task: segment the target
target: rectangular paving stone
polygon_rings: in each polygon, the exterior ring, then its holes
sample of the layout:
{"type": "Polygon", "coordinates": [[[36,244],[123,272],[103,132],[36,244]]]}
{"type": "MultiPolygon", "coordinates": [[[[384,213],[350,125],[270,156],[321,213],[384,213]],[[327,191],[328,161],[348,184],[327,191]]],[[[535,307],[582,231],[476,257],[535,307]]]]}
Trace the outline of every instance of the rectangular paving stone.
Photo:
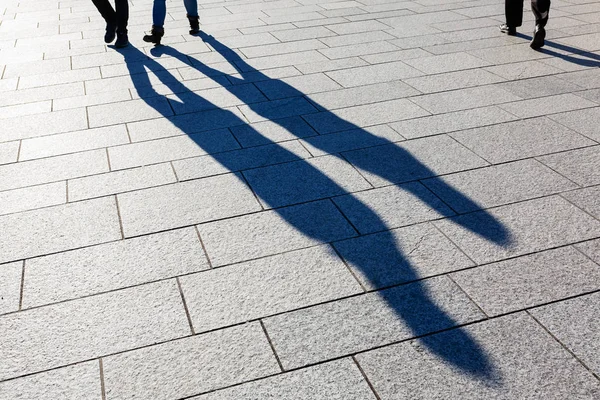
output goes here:
{"type": "Polygon", "coordinates": [[[332,60],[323,60],[319,61],[294,64],[294,67],[298,69],[302,74],[307,74],[330,71],[343,69],[356,67],[360,66],[364,66],[369,63],[361,58],[357,57],[350,57],[348,58],[332,60]]]}
{"type": "Polygon", "coordinates": [[[600,265],[600,240],[594,240],[575,245],[576,248],[585,254],[595,262],[600,265]]]}
{"type": "Polygon", "coordinates": [[[0,107],[1,114],[0,115],[0,122],[4,119],[8,119],[27,116],[36,116],[42,114],[46,114],[52,111],[51,103],[50,99],[46,101],[28,103],[8,106],[0,107]]]}
{"type": "Polygon", "coordinates": [[[569,111],[597,106],[597,103],[587,100],[573,94],[569,93],[545,97],[543,102],[536,99],[523,100],[501,105],[500,107],[522,118],[526,118],[569,111]]]}
{"type": "Polygon", "coordinates": [[[436,74],[449,72],[467,69],[471,69],[483,67],[490,65],[490,63],[479,58],[472,56],[467,53],[458,53],[454,53],[442,55],[436,55],[428,57],[422,57],[414,59],[406,60],[403,62],[427,74],[436,74]]]}
{"type": "Polygon", "coordinates": [[[361,234],[371,233],[427,221],[455,214],[442,201],[418,182],[412,182],[402,185],[394,185],[365,191],[351,195],[337,197],[333,199],[335,203],[361,234]]]}
{"type": "Polygon", "coordinates": [[[266,337],[258,322],[174,341],[109,357],[103,360],[105,383],[107,398],[118,400],[136,397],[172,399],[190,396],[279,373],[280,370],[266,337]]]}
{"type": "Polygon", "coordinates": [[[5,379],[12,378],[139,347],[177,338],[189,334],[189,327],[177,285],[174,280],[170,280],[58,304],[0,317],[0,331],[4,340],[0,343],[0,348],[5,357],[0,369],[0,378],[5,379]]]}
{"type": "Polygon", "coordinates": [[[363,292],[361,288],[338,256],[327,246],[319,246],[268,257],[240,264],[233,265],[207,272],[185,276],[180,279],[182,288],[194,327],[196,332],[207,331],[267,316],[363,292]]]}
{"type": "Polygon", "coordinates": [[[291,369],[362,351],[428,333],[481,319],[483,315],[458,287],[446,277],[437,277],[426,281],[328,303],[265,319],[264,324],[284,369],[291,369]]]}
{"type": "Polygon", "coordinates": [[[55,182],[49,184],[33,186],[24,188],[5,191],[0,192],[0,215],[16,213],[66,203],[67,199],[66,192],[66,182],[55,182]]]}
{"type": "Polygon", "coordinates": [[[453,273],[452,278],[490,317],[527,308],[589,292],[599,289],[600,283],[600,267],[571,246],[552,250],[487,265],[464,271],[453,273]]]}
{"type": "Polygon", "coordinates": [[[15,263],[1,264],[0,267],[0,315],[6,313],[18,311],[20,306],[21,286],[23,266],[23,262],[13,262],[15,263]]]}
{"type": "Polygon", "coordinates": [[[433,222],[437,227],[478,264],[486,263],[566,245],[589,239],[600,237],[600,222],[558,196],[551,196],[496,208],[433,222]]]}
{"type": "Polygon", "coordinates": [[[71,110],[58,111],[36,115],[2,119],[3,131],[2,141],[8,141],[43,136],[58,133],[87,129],[88,125],[85,108],[80,108],[71,110]],[[39,123],[43,120],[43,124],[39,123]]]}
{"type": "Polygon", "coordinates": [[[56,99],[54,99],[52,104],[53,110],[62,110],[88,106],[100,105],[101,104],[121,102],[131,100],[132,98],[131,92],[127,89],[120,89],[122,90],[117,90],[87,95],[76,96],[70,97],[72,96],[56,99]]]}
{"type": "Polygon", "coordinates": [[[565,193],[561,195],[572,203],[599,219],[600,219],[600,186],[596,186],[583,189],[573,191],[565,193]]]}
{"type": "Polygon", "coordinates": [[[0,165],[5,164],[17,162],[19,151],[20,143],[21,142],[17,141],[12,142],[0,143],[0,165]]]}
{"type": "Polygon", "coordinates": [[[261,208],[251,191],[245,184],[240,176],[235,174],[224,175],[152,188],[117,195],[124,233],[126,237],[186,226],[239,215],[260,210],[261,208]]]}
{"type": "Polygon", "coordinates": [[[261,92],[271,100],[280,99],[288,97],[301,96],[312,93],[325,92],[341,88],[341,86],[325,75],[321,73],[304,75],[294,77],[262,81],[255,84],[261,92]]]}
{"type": "Polygon", "coordinates": [[[552,115],[550,118],[563,125],[597,142],[600,142],[600,132],[595,127],[595,123],[600,117],[600,107],[591,108],[552,115]]]}
{"type": "MultiPolygon", "coordinates": [[[[266,44],[258,46],[240,48],[240,50],[247,58],[252,58],[297,52],[320,49],[326,47],[325,44],[315,39],[309,39],[305,40],[299,40],[291,42],[282,43],[266,44]]],[[[280,21],[284,23],[289,21],[280,21]]]]}
{"type": "Polygon", "coordinates": [[[509,80],[523,80],[528,78],[539,77],[561,73],[562,71],[559,69],[543,63],[539,61],[531,60],[533,61],[526,61],[493,66],[484,69],[509,80]]]}
{"type": "Polygon", "coordinates": [[[502,398],[531,398],[540,397],[556,400],[567,398],[590,399],[597,396],[600,386],[587,370],[526,314],[521,313],[471,325],[467,327],[434,335],[427,340],[427,345],[417,340],[395,345],[358,355],[357,360],[371,383],[382,398],[404,399],[427,398],[437,396],[479,399],[502,398]]]}
{"type": "Polygon", "coordinates": [[[520,161],[492,166],[458,173],[438,178],[427,179],[422,182],[453,209],[460,213],[475,211],[482,208],[487,208],[549,195],[573,189],[578,186],[532,158],[520,161]]]}
{"type": "Polygon", "coordinates": [[[498,163],[516,160],[529,157],[536,156],[588,146],[596,143],[545,117],[523,120],[451,133],[450,135],[465,146],[491,163],[498,163]]]}
{"type": "Polygon", "coordinates": [[[273,208],[320,199],[367,189],[372,187],[350,164],[336,156],[326,156],[249,170],[243,173],[249,184],[258,197],[262,205],[266,208],[273,208]]]}
{"type": "Polygon", "coordinates": [[[524,99],[539,97],[543,97],[573,92],[580,90],[582,89],[578,86],[556,76],[543,76],[530,79],[519,79],[519,80],[502,83],[498,86],[524,99]]]}
{"type": "Polygon", "coordinates": [[[304,116],[304,118],[315,130],[321,134],[325,134],[340,131],[381,124],[429,115],[429,113],[407,99],[393,100],[344,108],[333,111],[328,111],[304,116]]]}
{"type": "Polygon", "coordinates": [[[197,226],[213,266],[219,266],[313,246],[324,243],[356,236],[356,232],[333,204],[328,201],[318,201],[305,204],[243,216],[231,219],[204,224],[197,226]]]}
{"type": "Polygon", "coordinates": [[[214,152],[233,150],[239,148],[239,145],[229,131],[225,129],[188,135],[180,135],[157,140],[139,142],[122,146],[114,147],[109,148],[108,152],[110,159],[112,169],[117,170],[154,164],[191,157],[199,156],[214,152]]]}
{"type": "Polygon", "coordinates": [[[376,187],[385,186],[391,183],[400,183],[484,166],[488,163],[445,135],[438,136],[357,150],[343,153],[344,157],[361,172],[370,183],[376,187]]]}
{"type": "Polygon", "coordinates": [[[376,399],[355,364],[349,359],[343,359],[299,370],[253,382],[209,393],[192,399],[197,400],[220,400],[248,398],[288,398],[295,397],[300,399],[323,398],[334,400],[355,400],[376,399]]]}
{"type": "Polygon", "coordinates": [[[505,81],[504,79],[482,69],[468,69],[470,70],[456,71],[406,79],[403,81],[423,93],[433,93],[479,86],[492,84],[505,81]]]}
{"type": "Polygon", "coordinates": [[[595,185],[600,183],[600,170],[598,166],[600,162],[600,145],[586,148],[575,150],[539,157],[538,160],[561,174],[571,180],[583,186],[595,185]]]}
{"type": "Polygon", "coordinates": [[[531,311],[532,315],[545,327],[564,345],[571,351],[595,374],[600,373],[600,359],[598,358],[600,338],[600,329],[599,322],[596,316],[600,311],[599,292],[588,295],[548,305],[531,311]]]}
{"type": "Polygon", "coordinates": [[[329,60],[323,55],[315,50],[309,50],[307,51],[297,52],[286,54],[281,54],[255,58],[244,62],[248,65],[238,66],[243,71],[249,71],[262,70],[270,68],[280,67],[306,63],[320,62],[329,60]]]}
{"type": "Polygon", "coordinates": [[[248,169],[261,167],[308,158],[312,155],[297,141],[289,141],[278,144],[267,145],[230,151],[217,154],[179,160],[173,162],[173,166],[180,181],[200,178],[227,173],[240,171],[248,169]]]}
{"type": "Polygon", "coordinates": [[[364,85],[401,80],[412,77],[421,76],[425,74],[408,65],[401,61],[387,63],[372,65],[327,72],[326,74],[336,82],[345,87],[363,86],[364,85]]]}
{"type": "Polygon", "coordinates": [[[398,47],[386,41],[380,41],[378,42],[366,43],[352,44],[345,46],[334,47],[322,49],[319,51],[330,59],[342,59],[351,56],[359,56],[389,52],[398,50],[398,47]]]}
{"type": "Polygon", "coordinates": [[[35,160],[19,163],[0,166],[0,190],[7,190],[57,181],[83,176],[100,173],[108,171],[108,163],[105,150],[93,150],[95,151],[86,152],[35,160]]]}
{"type": "Polygon", "coordinates": [[[96,127],[137,121],[161,117],[168,117],[173,115],[173,111],[165,98],[158,97],[156,98],[148,98],[144,100],[133,100],[119,103],[119,107],[115,107],[114,104],[92,106],[87,108],[90,127],[96,127]]]}
{"type": "Polygon", "coordinates": [[[511,121],[517,119],[515,116],[495,106],[484,107],[442,114],[395,122],[388,125],[404,137],[409,139],[434,135],[467,129],[511,121]]]}
{"type": "MultiPolygon", "coordinates": [[[[4,96],[0,101],[0,105],[4,106],[7,105],[21,104],[47,100],[53,100],[52,111],[58,111],[56,104],[64,98],[84,95],[84,86],[82,82],[78,82],[76,83],[72,83],[47,87],[28,89],[10,92],[10,96],[4,96]]],[[[6,81],[3,78],[0,82],[6,81]]]]}
{"type": "Polygon", "coordinates": [[[411,98],[411,100],[420,106],[434,114],[444,113],[499,104],[503,103],[520,101],[519,97],[495,85],[488,85],[479,87],[469,88],[439,93],[425,95],[411,98]]]}
{"type": "Polygon", "coordinates": [[[194,228],[187,228],[82,249],[26,260],[26,279],[23,289],[23,309],[100,293],[209,269],[209,266],[194,228]]]}
{"type": "Polygon", "coordinates": [[[335,242],[334,246],[342,256],[364,287],[370,290],[386,287],[469,267],[473,264],[456,246],[429,223],[416,225],[342,241],[335,242]]]}
{"type": "Polygon", "coordinates": [[[131,191],[173,183],[177,180],[172,168],[167,162],[163,164],[159,164],[96,175],[80,178],[72,179],[68,181],[68,191],[69,201],[76,201],[115,194],[123,192],[131,191]]]}
{"type": "Polygon", "coordinates": [[[392,129],[386,125],[376,125],[371,127],[360,129],[355,129],[329,134],[316,136],[307,138],[301,141],[304,146],[315,156],[338,153],[367,147],[387,144],[404,140],[401,136],[392,129]]]}
{"type": "Polygon", "coordinates": [[[317,111],[314,106],[302,97],[295,97],[291,98],[282,99],[248,105],[239,106],[239,110],[243,113],[247,121],[252,123],[261,121],[277,119],[313,113],[317,111]]]}
{"type": "Polygon", "coordinates": [[[394,81],[376,84],[344,89],[312,94],[308,97],[320,110],[324,111],[373,103],[381,102],[403,98],[419,94],[419,92],[401,81],[394,81]]]}
{"type": "Polygon", "coordinates": [[[384,53],[365,55],[360,57],[370,64],[376,64],[395,61],[400,61],[429,56],[431,54],[419,48],[415,49],[409,49],[392,51],[384,53]]]}
{"type": "Polygon", "coordinates": [[[100,380],[100,370],[98,361],[93,361],[83,363],[13,380],[7,381],[0,383],[0,399],[5,400],[13,399],[32,400],[43,398],[66,399],[80,399],[101,400],[102,396],[100,380]]]}
{"type": "Polygon", "coordinates": [[[87,68],[85,69],[71,70],[59,72],[27,76],[19,78],[19,89],[26,89],[30,88],[54,85],[69,83],[80,82],[101,78],[101,76],[99,68],[87,68]]]}
{"type": "Polygon", "coordinates": [[[249,147],[280,142],[304,137],[318,135],[301,117],[288,117],[290,118],[276,119],[254,123],[235,126],[230,129],[237,140],[243,147],[249,147]]]}
{"type": "Polygon", "coordinates": [[[206,110],[230,107],[240,105],[265,101],[268,99],[254,85],[248,84],[237,84],[239,85],[230,86],[226,88],[220,87],[207,89],[196,92],[188,91],[166,96],[170,104],[176,114],[183,114],[206,110]]]}
{"type": "Polygon", "coordinates": [[[111,198],[102,199],[57,206],[1,216],[0,221],[4,233],[0,238],[0,262],[4,262],[22,259],[46,254],[120,239],[121,235],[115,201],[111,198]]]}
{"type": "Polygon", "coordinates": [[[83,151],[129,143],[127,132],[125,125],[117,125],[108,127],[85,130],[28,139],[22,141],[19,157],[20,161],[27,160],[83,151]]]}

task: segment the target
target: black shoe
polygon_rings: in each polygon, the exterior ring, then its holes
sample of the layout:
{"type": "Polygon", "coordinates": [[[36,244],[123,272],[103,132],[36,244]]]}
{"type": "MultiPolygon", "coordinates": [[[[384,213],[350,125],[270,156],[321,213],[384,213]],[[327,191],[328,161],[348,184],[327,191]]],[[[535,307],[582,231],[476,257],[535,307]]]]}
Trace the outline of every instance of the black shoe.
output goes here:
{"type": "Polygon", "coordinates": [[[511,27],[506,24],[503,24],[499,26],[499,30],[503,33],[513,36],[516,35],[517,32],[516,27],[511,27]]]}
{"type": "Polygon", "coordinates": [[[122,32],[117,31],[116,34],[117,39],[114,45],[116,49],[117,48],[123,48],[128,46],[129,44],[127,32],[128,31],[122,32]]]}
{"type": "Polygon", "coordinates": [[[190,25],[190,29],[189,33],[192,35],[198,34],[200,31],[199,20],[199,16],[193,16],[187,15],[190,25]]]}
{"type": "Polygon", "coordinates": [[[153,24],[150,34],[145,35],[143,38],[144,41],[149,43],[153,43],[157,45],[159,45],[162,37],[164,36],[164,28],[155,26],[153,24]]]}
{"type": "Polygon", "coordinates": [[[540,26],[536,26],[536,27],[533,34],[533,38],[531,42],[530,43],[530,47],[535,50],[539,49],[544,46],[545,42],[545,40],[546,32],[544,28],[540,26]]]}
{"type": "Polygon", "coordinates": [[[112,43],[114,40],[116,35],[116,31],[117,29],[116,25],[111,24],[107,24],[106,28],[106,32],[104,38],[105,43],[112,43]]]}

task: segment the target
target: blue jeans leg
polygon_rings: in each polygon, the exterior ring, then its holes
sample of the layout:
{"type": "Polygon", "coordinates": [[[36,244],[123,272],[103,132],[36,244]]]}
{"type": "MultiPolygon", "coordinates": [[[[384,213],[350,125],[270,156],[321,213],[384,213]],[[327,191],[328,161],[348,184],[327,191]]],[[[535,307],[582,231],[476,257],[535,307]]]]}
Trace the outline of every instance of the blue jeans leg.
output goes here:
{"type": "Polygon", "coordinates": [[[153,5],[153,26],[162,27],[164,26],[166,15],[166,0],[154,0],[153,5]]]}
{"type": "Polygon", "coordinates": [[[184,4],[188,16],[198,16],[198,11],[197,0],[184,0],[184,4]]]}

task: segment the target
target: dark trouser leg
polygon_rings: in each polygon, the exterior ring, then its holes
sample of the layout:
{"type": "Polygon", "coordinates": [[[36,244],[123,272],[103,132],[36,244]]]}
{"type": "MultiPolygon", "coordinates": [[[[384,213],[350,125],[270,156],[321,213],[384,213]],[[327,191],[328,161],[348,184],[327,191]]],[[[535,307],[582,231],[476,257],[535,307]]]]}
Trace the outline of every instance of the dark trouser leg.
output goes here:
{"type": "Polygon", "coordinates": [[[116,14],[117,30],[120,32],[126,32],[128,21],[129,11],[128,4],[128,0],[115,0],[116,14]]]}
{"type": "Polygon", "coordinates": [[[506,22],[508,26],[513,27],[519,27],[522,25],[523,15],[523,0],[505,0],[505,8],[506,22]]]}
{"type": "Polygon", "coordinates": [[[531,7],[536,20],[536,26],[545,27],[548,21],[548,17],[550,6],[550,0],[531,0],[531,7]]]}
{"type": "Polygon", "coordinates": [[[108,24],[117,25],[117,14],[108,0],[91,0],[96,7],[106,22],[108,24]]]}

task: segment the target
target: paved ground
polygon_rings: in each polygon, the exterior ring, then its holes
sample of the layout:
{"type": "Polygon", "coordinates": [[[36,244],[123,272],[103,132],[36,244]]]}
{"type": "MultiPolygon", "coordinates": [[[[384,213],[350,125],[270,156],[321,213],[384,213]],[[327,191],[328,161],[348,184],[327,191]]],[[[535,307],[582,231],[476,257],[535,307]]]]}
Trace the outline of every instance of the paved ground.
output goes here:
{"type": "Polygon", "coordinates": [[[151,1],[132,0],[130,22],[131,48],[119,51],[102,43],[104,24],[89,0],[0,0],[0,399],[9,399],[394,399],[600,399],[600,0],[554,0],[546,50],[537,53],[528,47],[532,22],[528,11],[522,35],[507,38],[496,31],[503,14],[502,0],[275,0],[208,0],[201,3],[202,37],[189,36],[181,1],[170,2],[165,46],[153,49],[140,40],[150,25],[151,1]]]}

